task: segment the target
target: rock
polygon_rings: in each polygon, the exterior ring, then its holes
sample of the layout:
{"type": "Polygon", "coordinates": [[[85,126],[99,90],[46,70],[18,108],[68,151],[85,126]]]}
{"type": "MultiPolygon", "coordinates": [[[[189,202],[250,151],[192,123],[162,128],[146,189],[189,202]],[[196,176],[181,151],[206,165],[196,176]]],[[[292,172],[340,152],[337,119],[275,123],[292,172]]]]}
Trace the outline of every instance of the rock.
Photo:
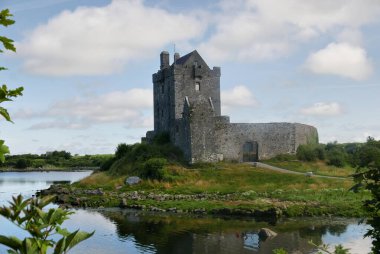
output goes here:
{"type": "Polygon", "coordinates": [[[313,172],[309,171],[311,172],[306,172],[305,175],[307,177],[312,177],[313,176],[313,172]]]}
{"type": "Polygon", "coordinates": [[[120,203],[120,207],[123,208],[127,207],[127,199],[126,198],[122,198],[121,202],[120,203]]]}
{"type": "Polygon", "coordinates": [[[276,235],[278,234],[273,231],[267,228],[261,228],[258,234],[260,238],[261,239],[266,240],[268,238],[270,239],[276,237],[274,236],[278,236],[276,235]]]}
{"type": "Polygon", "coordinates": [[[130,176],[132,177],[128,177],[125,182],[125,183],[129,185],[133,185],[137,184],[141,182],[141,178],[137,176],[130,176]]]}

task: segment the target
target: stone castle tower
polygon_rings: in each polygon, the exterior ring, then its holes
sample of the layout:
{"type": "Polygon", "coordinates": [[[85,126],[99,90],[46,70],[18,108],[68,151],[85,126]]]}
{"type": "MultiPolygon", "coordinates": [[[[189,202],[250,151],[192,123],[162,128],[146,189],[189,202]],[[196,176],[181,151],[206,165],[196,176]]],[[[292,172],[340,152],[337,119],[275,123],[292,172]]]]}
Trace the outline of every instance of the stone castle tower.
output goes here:
{"type": "Polygon", "coordinates": [[[279,154],[290,154],[295,153],[297,148],[300,144],[313,143],[318,143],[318,134],[316,128],[307,125],[295,123],[230,123],[228,116],[221,116],[220,83],[221,72],[219,67],[210,68],[196,50],[182,57],[175,53],[174,62],[170,66],[169,53],[164,50],[160,55],[160,70],[153,75],[154,105],[154,131],[147,132],[146,140],[151,140],[157,133],[169,133],[171,142],[181,148],[187,160],[192,163],[201,161],[210,162],[224,160],[247,161],[255,161],[273,157],[279,154]]]}

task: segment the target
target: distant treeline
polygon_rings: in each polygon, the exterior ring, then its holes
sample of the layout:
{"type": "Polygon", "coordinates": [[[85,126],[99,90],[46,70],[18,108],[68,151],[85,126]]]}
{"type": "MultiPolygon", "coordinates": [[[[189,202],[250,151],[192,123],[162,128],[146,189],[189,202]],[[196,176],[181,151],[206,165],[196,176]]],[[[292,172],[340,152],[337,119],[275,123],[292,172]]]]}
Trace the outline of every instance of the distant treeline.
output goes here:
{"type": "Polygon", "coordinates": [[[12,155],[6,156],[5,162],[0,164],[1,168],[15,168],[19,169],[32,168],[65,168],[88,167],[99,167],[113,155],[71,155],[71,153],[66,151],[54,151],[52,152],[47,152],[41,155],[33,154],[12,155]]]}
{"type": "Polygon", "coordinates": [[[316,160],[325,161],[327,165],[332,165],[338,167],[343,167],[347,165],[354,167],[365,167],[370,162],[380,165],[380,141],[376,141],[373,137],[368,137],[367,142],[365,143],[348,143],[340,144],[336,142],[324,144],[300,145],[297,150],[296,157],[289,155],[281,155],[276,158],[278,160],[288,160],[297,159],[303,161],[318,161],[316,160]]]}

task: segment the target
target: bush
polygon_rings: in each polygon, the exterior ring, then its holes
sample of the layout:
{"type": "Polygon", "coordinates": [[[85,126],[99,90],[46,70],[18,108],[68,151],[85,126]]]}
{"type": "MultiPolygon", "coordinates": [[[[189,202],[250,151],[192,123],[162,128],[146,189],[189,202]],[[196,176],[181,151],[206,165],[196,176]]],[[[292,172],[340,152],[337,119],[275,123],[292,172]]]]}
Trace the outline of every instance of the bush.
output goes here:
{"type": "Polygon", "coordinates": [[[299,160],[304,161],[316,161],[317,159],[320,160],[325,160],[326,155],[325,154],[325,145],[319,144],[320,145],[315,144],[312,144],[308,145],[300,145],[297,150],[296,155],[299,160]]]}
{"type": "Polygon", "coordinates": [[[110,169],[113,164],[116,160],[116,159],[117,158],[113,157],[111,158],[110,158],[103,163],[100,167],[100,171],[106,171],[110,169]]]}
{"type": "Polygon", "coordinates": [[[164,132],[160,133],[154,136],[153,141],[154,145],[155,144],[161,145],[170,143],[170,136],[168,132],[164,132]]]}
{"type": "Polygon", "coordinates": [[[311,145],[300,145],[297,149],[296,155],[299,160],[304,161],[316,161],[317,159],[317,154],[315,150],[315,147],[311,145]]]}
{"type": "Polygon", "coordinates": [[[336,149],[332,150],[328,153],[328,159],[327,163],[328,165],[332,165],[338,167],[344,167],[346,161],[345,159],[345,155],[343,151],[336,149]]]}
{"type": "Polygon", "coordinates": [[[120,143],[117,147],[115,152],[115,156],[118,160],[119,159],[125,156],[132,150],[132,146],[130,145],[128,145],[124,143],[120,143]]]}
{"type": "Polygon", "coordinates": [[[325,149],[325,145],[320,144],[320,145],[315,146],[315,151],[316,155],[319,160],[325,160],[326,156],[325,149]]]}
{"type": "Polygon", "coordinates": [[[164,172],[163,167],[167,164],[167,160],[163,158],[152,158],[150,159],[144,163],[140,173],[140,176],[145,179],[149,179],[162,180],[164,176],[164,172]]]}
{"type": "Polygon", "coordinates": [[[18,159],[15,165],[15,168],[20,169],[24,169],[30,166],[30,161],[26,159],[20,158],[22,159],[18,159]]]}

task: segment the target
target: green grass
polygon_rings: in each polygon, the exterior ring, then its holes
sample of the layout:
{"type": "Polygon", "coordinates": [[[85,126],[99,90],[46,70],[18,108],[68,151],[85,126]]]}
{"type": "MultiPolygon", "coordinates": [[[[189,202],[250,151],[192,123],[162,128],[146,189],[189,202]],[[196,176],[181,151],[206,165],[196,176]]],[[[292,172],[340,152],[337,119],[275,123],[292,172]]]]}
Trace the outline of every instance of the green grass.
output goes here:
{"type": "Polygon", "coordinates": [[[343,177],[347,177],[355,173],[355,168],[348,165],[342,168],[337,167],[328,165],[322,161],[311,162],[297,161],[299,160],[286,161],[268,160],[263,162],[268,164],[274,166],[294,171],[301,172],[312,172],[318,175],[332,176],[343,177]]]}
{"type": "Polygon", "coordinates": [[[73,185],[74,188],[87,189],[99,188],[116,194],[109,195],[107,204],[101,204],[99,200],[94,198],[94,205],[89,201],[89,206],[119,204],[116,200],[112,201],[112,195],[116,198],[120,194],[135,191],[147,193],[176,194],[185,194],[192,195],[202,193],[214,194],[220,196],[230,194],[233,198],[226,200],[194,200],[190,201],[182,200],[176,201],[172,200],[160,201],[150,200],[128,201],[129,204],[135,204],[159,207],[165,209],[172,207],[185,210],[203,208],[208,211],[225,208],[234,209],[260,209],[279,208],[289,216],[333,214],[343,216],[363,216],[362,201],[370,197],[368,192],[353,193],[347,190],[355,183],[350,179],[334,179],[311,177],[281,173],[258,168],[246,164],[230,163],[219,163],[207,165],[201,165],[192,169],[187,169],[177,165],[168,165],[165,169],[165,176],[163,181],[151,180],[144,180],[139,185],[127,186],[123,184],[127,176],[120,176],[110,175],[104,172],[96,173],[73,185]]]}

